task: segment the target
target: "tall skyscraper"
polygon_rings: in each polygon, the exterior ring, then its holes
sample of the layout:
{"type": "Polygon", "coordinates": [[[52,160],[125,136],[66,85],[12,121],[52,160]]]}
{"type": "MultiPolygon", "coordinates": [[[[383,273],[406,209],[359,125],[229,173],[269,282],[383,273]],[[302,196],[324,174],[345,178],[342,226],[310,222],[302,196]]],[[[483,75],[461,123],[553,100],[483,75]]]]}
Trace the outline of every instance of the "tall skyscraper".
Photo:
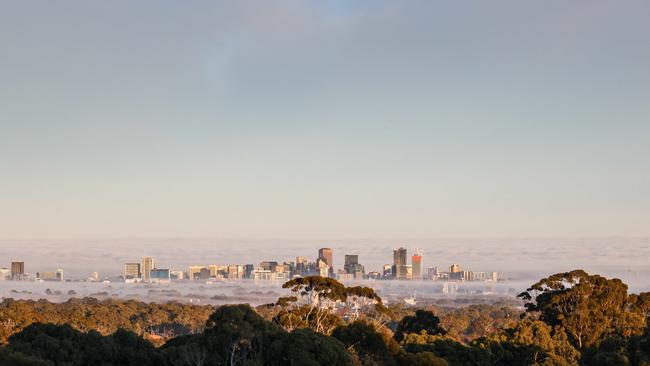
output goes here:
{"type": "Polygon", "coordinates": [[[418,248],[416,248],[414,253],[412,257],[412,279],[415,280],[421,280],[422,278],[422,250],[418,248]]]}
{"type": "Polygon", "coordinates": [[[359,264],[358,259],[358,255],[345,255],[345,260],[344,269],[345,273],[354,275],[354,279],[362,279],[365,273],[365,269],[363,265],[359,264]]]}
{"type": "MultiPolygon", "coordinates": [[[[210,272],[210,277],[218,277],[219,273],[219,265],[213,264],[214,265],[209,265],[208,268],[210,272]]],[[[200,272],[200,269],[199,270],[200,272]]]]}
{"type": "Polygon", "coordinates": [[[401,247],[394,250],[393,274],[394,279],[402,280],[407,279],[407,271],[406,267],[407,263],[407,252],[406,248],[401,247]]]}
{"type": "Polygon", "coordinates": [[[358,266],[358,255],[350,255],[346,254],[345,256],[344,269],[346,273],[354,273],[354,269],[357,264],[358,266]]]}
{"type": "Polygon", "coordinates": [[[244,277],[248,279],[252,278],[252,274],[255,269],[254,265],[252,264],[245,264],[244,267],[244,277]]]}
{"type": "Polygon", "coordinates": [[[20,262],[16,261],[11,263],[11,278],[14,280],[22,280],[24,277],[25,272],[24,267],[24,262],[20,261],[20,262]]]}
{"type": "Polygon", "coordinates": [[[140,268],[140,263],[136,263],[134,262],[132,263],[125,263],[124,268],[124,276],[125,280],[133,280],[137,279],[141,277],[140,268]]]}
{"type": "Polygon", "coordinates": [[[329,267],[329,276],[333,276],[334,271],[333,262],[333,253],[331,248],[320,248],[318,252],[318,258],[323,260],[329,267]]]}
{"type": "Polygon", "coordinates": [[[154,269],[155,267],[154,263],[154,259],[150,257],[144,257],[142,258],[141,267],[141,272],[142,278],[145,282],[150,280],[150,271],[154,269]]]}
{"type": "Polygon", "coordinates": [[[295,273],[299,275],[305,275],[307,272],[307,264],[308,262],[306,258],[299,256],[297,257],[296,258],[295,269],[295,273]]]}
{"type": "Polygon", "coordinates": [[[449,276],[451,280],[463,280],[464,276],[464,274],[459,264],[452,264],[450,267],[450,274],[449,276]]]}

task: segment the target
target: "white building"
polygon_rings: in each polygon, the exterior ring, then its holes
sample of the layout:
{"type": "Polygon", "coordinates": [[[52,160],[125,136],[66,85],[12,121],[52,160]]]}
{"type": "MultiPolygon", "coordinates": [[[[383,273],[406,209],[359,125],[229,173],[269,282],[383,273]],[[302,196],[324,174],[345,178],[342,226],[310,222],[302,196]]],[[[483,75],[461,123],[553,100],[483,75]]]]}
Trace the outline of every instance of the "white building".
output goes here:
{"type": "Polygon", "coordinates": [[[2,281],[10,279],[11,275],[11,270],[8,268],[3,268],[5,267],[1,268],[0,269],[0,281],[2,281]]]}

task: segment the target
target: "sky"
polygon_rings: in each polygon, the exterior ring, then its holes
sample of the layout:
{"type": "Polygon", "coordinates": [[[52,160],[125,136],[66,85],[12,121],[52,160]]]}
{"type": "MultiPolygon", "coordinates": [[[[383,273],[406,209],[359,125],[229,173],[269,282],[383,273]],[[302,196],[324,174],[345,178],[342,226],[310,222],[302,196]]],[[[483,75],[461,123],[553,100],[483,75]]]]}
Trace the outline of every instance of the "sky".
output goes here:
{"type": "Polygon", "coordinates": [[[379,238],[650,237],[650,21],[650,2],[644,1],[302,1],[0,1],[0,239],[115,238],[379,238]]]}

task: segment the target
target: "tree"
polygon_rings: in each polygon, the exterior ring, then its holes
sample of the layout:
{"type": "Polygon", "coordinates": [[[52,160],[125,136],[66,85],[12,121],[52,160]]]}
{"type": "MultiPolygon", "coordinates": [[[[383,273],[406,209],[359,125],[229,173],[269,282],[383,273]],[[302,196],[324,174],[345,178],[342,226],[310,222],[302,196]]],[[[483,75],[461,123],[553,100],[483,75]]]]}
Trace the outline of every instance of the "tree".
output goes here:
{"type": "Polygon", "coordinates": [[[326,336],[308,329],[298,329],[290,333],[282,333],[277,335],[270,346],[265,358],[265,364],[271,366],[298,365],[303,366],[318,366],[322,365],[341,366],[351,365],[351,359],[343,344],[333,337],[326,336]]]}
{"type": "Polygon", "coordinates": [[[447,360],[436,356],[433,352],[423,351],[423,352],[413,353],[401,353],[398,359],[399,365],[410,366],[448,366],[447,360]]]}
{"type": "Polygon", "coordinates": [[[414,316],[406,316],[401,319],[397,326],[395,334],[395,339],[399,341],[403,340],[405,334],[412,333],[419,333],[424,332],[430,335],[434,335],[438,334],[442,335],[446,334],[445,330],[440,327],[440,319],[432,313],[433,312],[417,309],[414,316]]]}
{"type": "Polygon", "coordinates": [[[584,351],[583,364],[593,366],[607,366],[612,365],[623,366],[627,366],[631,365],[629,348],[627,340],[619,336],[615,336],[603,340],[598,345],[584,351]]]}
{"type": "Polygon", "coordinates": [[[401,350],[396,342],[390,336],[378,332],[372,323],[370,324],[363,321],[356,321],[348,325],[337,327],[331,335],[340,341],[344,344],[348,351],[355,355],[363,365],[396,365],[395,357],[401,350]]]}
{"type": "Polygon", "coordinates": [[[373,289],[369,287],[357,286],[345,288],[345,295],[346,315],[353,321],[358,319],[361,313],[369,313],[369,307],[380,312],[385,311],[385,308],[382,303],[381,299],[373,289]]]}
{"type": "Polygon", "coordinates": [[[634,316],[629,316],[630,304],[626,285],[618,279],[609,279],[596,275],[590,275],[580,269],[571,272],[555,274],[536,283],[518,296],[524,300],[527,312],[539,315],[539,319],[552,326],[562,326],[575,346],[580,349],[593,345],[606,336],[613,334],[623,334],[639,332],[645,325],[645,320],[634,316]]]}
{"type": "Polygon", "coordinates": [[[94,298],[72,298],[66,302],[60,303],[52,303],[45,300],[20,300],[4,299],[0,304],[0,344],[5,344],[11,335],[19,332],[28,326],[35,323],[69,324],[72,328],[84,332],[94,330],[103,335],[109,335],[121,328],[134,332],[139,335],[145,336],[149,333],[155,333],[165,337],[198,332],[202,330],[208,317],[215,309],[211,306],[201,306],[172,303],[159,304],[153,303],[146,303],[133,300],[124,301],[111,299],[100,301],[94,298]]]}
{"type": "Polygon", "coordinates": [[[334,279],[320,276],[308,276],[293,279],[283,284],[283,288],[288,288],[298,296],[280,297],[275,306],[282,309],[276,313],[273,319],[287,331],[307,327],[324,334],[329,334],[342,322],[340,317],[333,313],[338,306],[344,308],[343,316],[348,320],[354,321],[359,318],[361,314],[367,314],[373,316],[377,314],[377,320],[387,311],[382,303],[381,299],[372,288],[359,286],[353,287],[347,287],[334,279]]]}
{"type": "Polygon", "coordinates": [[[282,288],[289,288],[292,292],[301,294],[300,296],[307,299],[309,305],[317,307],[324,301],[329,301],[334,302],[339,301],[344,302],[347,296],[346,287],[342,284],[334,279],[326,277],[316,276],[307,276],[293,279],[283,284],[282,288]]]}
{"type": "Polygon", "coordinates": [[[47,361],[34,357],[26,356],[20,353],[16,352],[12,352],[8,349],[0,349],[0,365],[7,366],[55,366],[52,362],[47,361]]]}
{"type": "Polygon", "coordinates": [[[33,324],[9,338],[8,350],[52,362],[57,365],[81,366],[86,365],[134,365],[165,365],[165,361],[153,345],[133,333],[123,330],[119,330],[114,335],[104,336],[95,331],[84,333],[74,329],[68,325],[40,324],[33,324]]]}
{"type": "Polygon", "coordinates": [[[525,359],[523,364],[541,364],[547,362],[562,362],[567,365],[577,365],[581,354],[571,345],[563,328],[559,326],[552,327],[540,321],[528,319],[524,319],[514,327],[506,331],[507,341],[512,343],[516,346],[523,349],[524,353],[520,352],[520,357],[525,359]]]}
{"type": "Polygon", "coordinates": [[[343,323],[341,317],[327,309],[314,308],[308,305],[284,309],[279,311],[273,318],[273,322],[279,325],[285,330],[290,332],[296,329],[305,328],[309,328],[317,332],[328,335],[337,327],[343,323]]]}
{"type": "Polygon", "coordinates": [[[259,315],[249,305],[225,305],[218,308],[208,319],[204,333],[198,338],[199,344],[204,346],[208,353],[206,365],[238,365],[253,361],[260,362],[263,358],[263,351],[278,334],[284,331],[275,324],[266,320],[259,315]]]}

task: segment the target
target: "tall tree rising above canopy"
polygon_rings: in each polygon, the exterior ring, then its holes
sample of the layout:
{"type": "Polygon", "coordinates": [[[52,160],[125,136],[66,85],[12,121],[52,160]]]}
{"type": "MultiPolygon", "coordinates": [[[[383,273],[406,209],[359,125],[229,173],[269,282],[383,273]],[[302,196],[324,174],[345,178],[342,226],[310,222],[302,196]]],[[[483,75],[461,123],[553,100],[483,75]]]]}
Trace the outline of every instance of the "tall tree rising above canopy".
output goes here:
{"type": "Polygon", "coordinates": [[[597,275],[590,275],[581,269],[568,272],[555,274],[539,281],[518,296],[526,302],[525,306],[528,313],[537,314],[539,319],[552,326],[562,326],[575,346],[579,349],[595,345],[605,337],[612,335],[621,335],[625,336],[641,334],[646,325],[648,293],[643,293],[639,295],[628,295],[628,286],[618,279],[610,279],[597,275]]]}

